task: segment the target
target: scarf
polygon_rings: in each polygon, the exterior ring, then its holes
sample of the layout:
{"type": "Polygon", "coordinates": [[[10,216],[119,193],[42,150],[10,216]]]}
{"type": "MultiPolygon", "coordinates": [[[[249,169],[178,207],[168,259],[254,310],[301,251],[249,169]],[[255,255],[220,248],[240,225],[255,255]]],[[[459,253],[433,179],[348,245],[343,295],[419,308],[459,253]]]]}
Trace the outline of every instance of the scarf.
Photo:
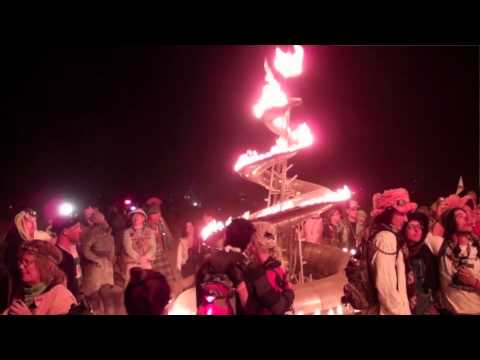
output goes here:
{"type": "Polygon", "coordinates": [[[25,286],[23,289],[23,301],[30,309],[34,303],[35,298],[43,293],[47,289],[48,285],[48,284],[41,282],[41,283],[31,286],[25,286]]]}

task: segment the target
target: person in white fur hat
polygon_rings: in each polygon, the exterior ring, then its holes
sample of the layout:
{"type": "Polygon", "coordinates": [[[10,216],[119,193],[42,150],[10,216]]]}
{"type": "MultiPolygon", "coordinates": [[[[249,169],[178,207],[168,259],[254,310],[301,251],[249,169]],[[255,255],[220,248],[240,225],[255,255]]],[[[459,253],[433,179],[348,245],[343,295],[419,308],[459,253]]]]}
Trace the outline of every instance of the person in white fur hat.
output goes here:
{"type": "Polygon", "coordinates": [[[245,313],[252,315],[284,315],[292,309],[294,297],[294,293],[281,262],[281,250],[277,243],[277,235],[275,227],[271,224],[266,222],[258,222],[254,224],[256,232],[247,250],[251,260],[249,267],[246,273],[246,281],[249,295],[247,304],[245,308],[245,313]]]}

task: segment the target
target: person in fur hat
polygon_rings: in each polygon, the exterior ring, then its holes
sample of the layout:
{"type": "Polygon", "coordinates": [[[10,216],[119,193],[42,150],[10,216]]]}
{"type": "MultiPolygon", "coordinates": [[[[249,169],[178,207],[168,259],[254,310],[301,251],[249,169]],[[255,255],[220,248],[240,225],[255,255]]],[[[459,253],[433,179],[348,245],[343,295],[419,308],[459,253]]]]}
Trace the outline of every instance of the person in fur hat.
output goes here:
{"type": "Polygon", "coordinates": [[[32,209],[26,209],[21,211],[15,216],[14,221],[5,238],[6,247],[4,259],[8,272],[8,294],[8,300],[10,300],[15,288],[19,283],[19,276],[17,264],[18,250],[25,242],[29,242],[35,240],[41,240],[53,243],[54,239],[46,232],[40,231],[37,228],[37,212],[32,209]]]}
{"type": "Polygon", "coordinates": [[[294,294],[293,289],[288,280],[287,275],[282,265],[282,254],[277,242],[277,235],[275,227],[271,224],[266,222],[258,222],[254,224],[255,226],[255,234],[247,250],[250,257],[251,261],[246,272],[246,281],[248,289],[248,300],[245,309],[245,314],[256,315],[283,315],[292,309],[294,298],[294,294]]]}
{"type": "Polygon", "coordinates": [[[371,213],[373,223],[370,233],[368,258],[371,265],[374,284],[378,294],[378,306],[367,312],[383,315],[411,315],[411,305],[407,290],[407,278],[414,281],[410,275],[410,270],[406,261],[399,234],[407,220],[407,214],[417,209],[417,204],[410,201],[408,190],[401,188],[397,188],[378,193],[373,196],[373,209],[371,213]]]}
{"type": "Polygon", "coordinates": [[[72,306],[77,304],[75,297],[65,286],[66,281],[64,272],[58,267],[62,259],[62,254],[60,250],[51,244],[40,240],[32,240],[21,245],[18,252],[18,269],[20,274],[22,287],[17,290],[11,303],[4,313],[6,315],[63,315],[68,314],[72,306]]]}

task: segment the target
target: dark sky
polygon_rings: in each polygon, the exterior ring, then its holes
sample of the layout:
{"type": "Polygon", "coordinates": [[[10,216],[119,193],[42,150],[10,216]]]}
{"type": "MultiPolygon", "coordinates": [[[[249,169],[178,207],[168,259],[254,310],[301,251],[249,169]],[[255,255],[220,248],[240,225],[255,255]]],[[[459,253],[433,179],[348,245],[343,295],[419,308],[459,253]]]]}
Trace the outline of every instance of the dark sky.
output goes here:
{"type": "MultiPolygon", "coordinates": [[[[251,110],[263,85],[263,57],[274,55],[274,46],[161,46],[152,44],[118,48],[50,48],[44,47],[12,48],[5,52],[1,75],[3,124],[7,123],[2,134],[1,206],[44,202],[51,196],[64,195],[81,199],[100,196],[107,200],[132,196],[140,201],[152,193],[175,202],[191,187],[206,207],[259,207],[265,194],[262,189],[239,178],[232,170],[237,155],[250,148],[265,152],[276,138],[259,122],[253,118],[251,110]],[[248,199],[242,203],[239,199],[243,193],[248,199]]],[[[413,197],[421,203],[431,202],[438,196],[454,192],[459,175],[463,175],[466,187],[478,189],[479,137],[479,51],[477,47],[391,46],[305,46],[305,74],[285,84],[290,94],[304,99],[304,105],[293,113],[293,120],[306,121],[316,134],[316,144],[296,157],[294,170],[301,178],[334,188],[349,184],[368,208],[372,192],[402,185],[415,193],[413,197]]]]}

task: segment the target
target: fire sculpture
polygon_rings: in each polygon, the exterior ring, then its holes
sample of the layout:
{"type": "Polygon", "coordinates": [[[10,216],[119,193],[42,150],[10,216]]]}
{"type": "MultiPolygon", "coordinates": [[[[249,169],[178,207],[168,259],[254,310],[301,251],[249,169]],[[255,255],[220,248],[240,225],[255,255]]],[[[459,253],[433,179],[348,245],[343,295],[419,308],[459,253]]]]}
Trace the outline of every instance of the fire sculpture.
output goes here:
{"type": "MultiPolygon", "coordinates": [[[[304,121],[296,126],[291,125],[291,109],[302,104],[302,99],[287,96],[266,60],[264,65],[266,76],[261,96],[253,108],[253,115],[265,124],[278,138],[269,151],[260,154],[250,149],[240,156],[234,166],[234,170],[242,177],[265,188],[268,192],[267,207],[251,214],[247,211],[242,217],[254,221],[269,221],[277,227],[279,235],[279,244],[286,254],[287,261],[292,278],[296,283],[295,288],[296,298],[294,306],[298,314],[320,314],[339,306],[346,280],[343,272],[349,257],[348,253],[334,247],[303,242],[298,227],[305,219],[322,213],[331,208],[333,203],[346,201],[352,196],[347,186],[334,192],[323,186],[297,179],[297,176],[289,177],[288,172],[291,168],[288,163],[299,151],[312,145],[314,141],[313,133],[304,121]],[[307,281],[303,271],[305,262],[317,267],[315,280],[307,281]]],[[[277,48],[274,63],[275,70],[285,79],[301,75],[303,71],[304,48],[295,44],[293,53],[285,52],[277,48]]],[[[224,223],[215,219],[202,230],[202,236],[204,240],[224,229],[232,219],[230,218],[224,223]]],[[[337,310],[337,314],[343,314],[343,310],[337,310]]]]}

